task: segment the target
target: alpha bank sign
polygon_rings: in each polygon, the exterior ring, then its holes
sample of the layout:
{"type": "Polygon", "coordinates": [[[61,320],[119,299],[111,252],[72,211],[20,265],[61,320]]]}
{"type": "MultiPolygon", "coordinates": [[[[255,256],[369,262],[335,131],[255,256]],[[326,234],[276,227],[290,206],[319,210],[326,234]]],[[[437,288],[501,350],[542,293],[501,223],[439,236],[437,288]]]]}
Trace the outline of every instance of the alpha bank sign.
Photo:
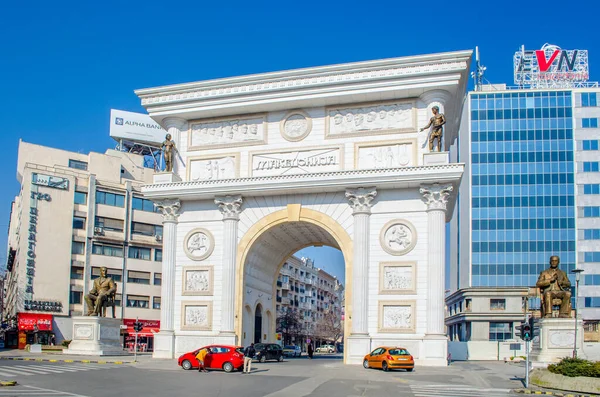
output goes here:
{"type": "Polygon", "coordinates": [[[532,88],[563,88],[576,87],[589,80],[588,54],[587,50],[565,50],[555,45],[545,44],[540,50],[525,50],[524,46],[514,54],[513,60],[514,68],[514,83],[521,87],[532,88]]]}
{"type": "Polygon", "coordinates": [[[134,142],[160,146],[164,140],[167,132],[157,123],[147,115],[143,114],[111,109],[110,122],[110,136],[119,142],[121,139],[134,142]]]}

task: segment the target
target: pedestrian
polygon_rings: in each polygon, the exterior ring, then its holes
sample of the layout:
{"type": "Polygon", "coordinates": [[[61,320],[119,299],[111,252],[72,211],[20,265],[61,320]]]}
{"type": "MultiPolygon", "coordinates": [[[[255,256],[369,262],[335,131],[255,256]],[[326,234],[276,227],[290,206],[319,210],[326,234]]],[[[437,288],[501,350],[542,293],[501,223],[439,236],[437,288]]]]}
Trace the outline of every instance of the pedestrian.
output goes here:
{"type": "Polygon", "coordinates": [[[314,352],[313,350],[312,343],[310,344],[308,344],[307,351],[309,359],[312,359],[313,357],[313,352],[314,352]]]}
{"type": "Polygon", "coordinates": [[[206,356],[209,352],[207,348],[201,348],[197,354],[196,357],[197,361],[198,359],[199,368],[198,372],[208,372],[208,371],[205,367],[205,358],[206,356]]]}
{"type": "Polygon", "coordinates": [[[254,347],[254,343],[251,343],[250,346],[246,347],[244,351],[244,360],[243,373],[249,373],[251,372],[251,368],[252,360],[256,352],[254,347]]]}
{"type": "Polygon", "coordinates": [[[447,361],[449,366],[450,365],[452,361],[452,357],[450,351],[447,356],[447,361]]]}

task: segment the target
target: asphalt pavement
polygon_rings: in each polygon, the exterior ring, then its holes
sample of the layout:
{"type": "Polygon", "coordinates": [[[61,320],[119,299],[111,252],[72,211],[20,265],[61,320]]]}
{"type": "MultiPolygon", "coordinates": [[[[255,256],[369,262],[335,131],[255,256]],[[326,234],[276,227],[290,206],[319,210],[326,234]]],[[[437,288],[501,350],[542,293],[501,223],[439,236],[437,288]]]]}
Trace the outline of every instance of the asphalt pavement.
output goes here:
{"type": "Polygon", "coordinates": [[[401,370],[389,372],[344,365],[339,355],[317,355],[312,361],[307,358],[288,358],[281,362],[254,363],[252,374],[228,373],[214,370],[207,374],[194,371],[183,371],[174,360],[143,359],[137,363],[111,364],[48,362],[31,362],[0,360],[0,379],[18,381],[17,387],[0,387],[0,396],[65,396],[98,397],[119,395],[153,397],[196,395],[204,397],[230,396],[243,397],[341,397],[394,395],[400,397],[451,397],[476,396],[497,397],[510,395],[510,389],[523,387],[520,381],[524,368],[517,365],[500,362],[468,362],[454,363],[446,368],[418,367],[410,373],[401,370]]]}

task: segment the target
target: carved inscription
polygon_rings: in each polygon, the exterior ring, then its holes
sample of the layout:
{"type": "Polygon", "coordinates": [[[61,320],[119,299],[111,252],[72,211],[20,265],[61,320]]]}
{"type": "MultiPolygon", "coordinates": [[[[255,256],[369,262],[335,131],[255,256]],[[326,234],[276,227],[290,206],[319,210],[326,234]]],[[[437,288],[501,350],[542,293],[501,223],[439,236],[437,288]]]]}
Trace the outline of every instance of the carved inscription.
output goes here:
{"type": "Polygon", "coordinates": [[[256,154],[252,156],[252,176],[268,176],[329,171],[338,170],[341,164],[341,156],[339,148],[330,148],[328,149],[323,149],[277,153],[256,154]]]}

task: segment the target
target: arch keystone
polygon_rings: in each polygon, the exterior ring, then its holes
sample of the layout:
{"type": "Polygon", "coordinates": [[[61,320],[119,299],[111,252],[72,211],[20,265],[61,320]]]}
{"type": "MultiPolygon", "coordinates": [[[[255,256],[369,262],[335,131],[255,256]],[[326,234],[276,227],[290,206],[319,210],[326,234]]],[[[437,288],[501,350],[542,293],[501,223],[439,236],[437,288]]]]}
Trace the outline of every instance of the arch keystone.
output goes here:
{"type": "Polygon", "coordinates": [[[302,204],[288,204],[287,207],[288,222],[296,222],[300,221],[301,205],[302,204]]]}

